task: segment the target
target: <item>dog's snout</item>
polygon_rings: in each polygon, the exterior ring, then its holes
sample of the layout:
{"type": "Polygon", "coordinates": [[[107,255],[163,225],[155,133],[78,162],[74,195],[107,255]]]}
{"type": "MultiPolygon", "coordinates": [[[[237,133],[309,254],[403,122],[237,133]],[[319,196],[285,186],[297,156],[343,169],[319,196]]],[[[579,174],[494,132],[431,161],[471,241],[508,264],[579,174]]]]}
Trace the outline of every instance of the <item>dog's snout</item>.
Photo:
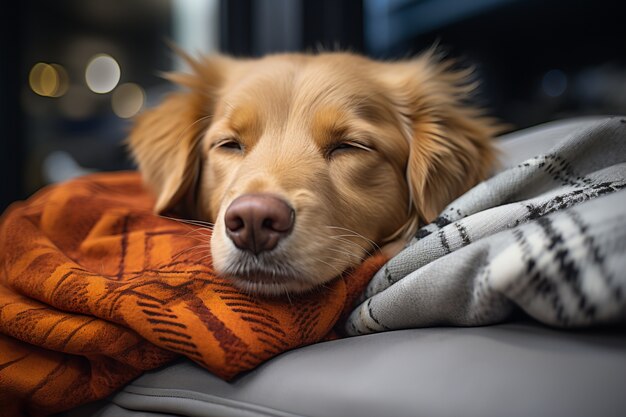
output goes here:
{"type": "Polygon", "coordinates": [[[235,199],[226,210],[224,217],[226,233],[236,246],[241,249],[250,251],[256,254],[274,249],[280,240],[288,235],[293,228],[295,217],[295,212],[285,201],[275,196],[267,194],[246,194],[235,199]]]}

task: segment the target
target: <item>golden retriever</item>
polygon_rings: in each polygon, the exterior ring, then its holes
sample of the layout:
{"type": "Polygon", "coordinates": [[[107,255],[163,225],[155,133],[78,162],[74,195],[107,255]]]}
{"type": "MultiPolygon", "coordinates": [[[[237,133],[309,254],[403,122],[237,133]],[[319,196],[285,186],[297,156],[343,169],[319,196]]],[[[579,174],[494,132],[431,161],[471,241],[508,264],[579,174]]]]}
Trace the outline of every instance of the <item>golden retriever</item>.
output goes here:
{"type": "Polygon", "coordinates": [[[432,50],[414,59],[392,62],[379,62],[349,53],[282,54],[256,59],[237,59],[221,55],[196,59],[185,55],[192,71],[167,75],[169,79],[187,88],[168,97],[159,105],[139,117],[129,139],[131,149],[146,182],[156,194],[156,213],[174,212],[183,217],[214,223],[210,245],[214,269],[247,291],[269,295],[304,292],[331,280],[347,269],[359,264],[366,255],[381,248],[390,256],[398,252],[421,224],[432,221],[449,202],[486,177],[495,158],[491,140],[498,126],[465,100],[476,86],[468,81],[469,70],[455,70],[451,61],[439,59],[432,50]]]}

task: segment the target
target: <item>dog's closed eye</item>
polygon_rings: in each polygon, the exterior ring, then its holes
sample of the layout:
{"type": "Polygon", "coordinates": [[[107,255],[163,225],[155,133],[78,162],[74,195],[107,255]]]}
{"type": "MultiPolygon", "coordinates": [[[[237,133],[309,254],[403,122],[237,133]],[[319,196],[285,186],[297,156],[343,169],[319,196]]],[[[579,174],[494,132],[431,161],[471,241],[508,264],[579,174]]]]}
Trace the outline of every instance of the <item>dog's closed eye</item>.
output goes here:
{"type": "Polygon", "coordinates": [[[337,156],[348,152],[369,151],[373,151],[374,148],[362,142],[355,140],[343,140],[336,143],[329,145],[326,150],[326,154],[329,158],[337,156]]]}
{"type": "Polygon", "coordinates": [[[243,151],[244,148],[242,143],[235,138],[226,138],[219,140],[212,144],[210,148],[217,148],[228,151],[234,151],[238,152],[243,151]]]}

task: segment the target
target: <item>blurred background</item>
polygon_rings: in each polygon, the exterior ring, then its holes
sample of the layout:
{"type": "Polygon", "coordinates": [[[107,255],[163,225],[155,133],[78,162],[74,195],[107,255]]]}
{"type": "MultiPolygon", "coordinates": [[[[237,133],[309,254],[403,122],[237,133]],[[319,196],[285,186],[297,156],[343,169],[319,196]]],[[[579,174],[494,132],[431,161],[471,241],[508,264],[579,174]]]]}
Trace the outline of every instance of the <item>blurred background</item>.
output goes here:
{"type": "Polygon", "coordinates": [[[0,211],[15,200],[24,198],[44,185],[89,172],[134,168],[123,144],[134,115],[159,101],[172,88],[159,77],[160,72],[181,68],[181,64],[165,44],[170,39],[192,53],[225,53],[241,56],[257,56],[273,52],[347,49],[383,59],[409,57],[437,42],[447,54],[476,67],[483,82],[477,100],[493,114],[518,129],[569,116],[597,114],[626,114],[626,24],[621,0],[177,0],[24,0],[3,4],[0,70],[0,211]]]}

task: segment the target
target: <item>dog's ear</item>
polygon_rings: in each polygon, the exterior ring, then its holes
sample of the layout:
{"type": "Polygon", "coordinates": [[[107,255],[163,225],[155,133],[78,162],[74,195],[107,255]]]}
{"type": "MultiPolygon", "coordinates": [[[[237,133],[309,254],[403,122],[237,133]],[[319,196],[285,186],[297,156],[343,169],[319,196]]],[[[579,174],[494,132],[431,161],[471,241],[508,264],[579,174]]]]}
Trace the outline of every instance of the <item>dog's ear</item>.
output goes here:
{"type": "Polygon", "coordinates": [[[445,206],[477,183],[486,178],[495,163],[495,153],[490,139],[502,129],[494,120],[484,116],[481,110],[470,105],[467,100],[476,88],[476,84],[470,81],[472,70],[454,70],[454,62],[438,59],[433,49],[414,59],[386,64],[392,67],[385,70],[385,81],[390,87],[393,101],[399,110],[410,146],[407,168],[407,179],[415,211],[421,224],[432,222],[445,206]]]}
{"type": "Polygon", "coordinates": [[[183,215],[193,215],[194,188],[200,174],[201,165],[200,144],[202,136],[210,124],[219,88],[223,82],[225,67],[229,65],[230,59],[219,56],[208,57],[196,60],[178,50],[192,70],[188,73],[167,73],[164,77],[186,89],[171,94],[157,107],[147,110],[138,117],[129,137],[129,146],[146,183],[156,194],[155,212],[159,213],[173,211],[183,215]]]}

